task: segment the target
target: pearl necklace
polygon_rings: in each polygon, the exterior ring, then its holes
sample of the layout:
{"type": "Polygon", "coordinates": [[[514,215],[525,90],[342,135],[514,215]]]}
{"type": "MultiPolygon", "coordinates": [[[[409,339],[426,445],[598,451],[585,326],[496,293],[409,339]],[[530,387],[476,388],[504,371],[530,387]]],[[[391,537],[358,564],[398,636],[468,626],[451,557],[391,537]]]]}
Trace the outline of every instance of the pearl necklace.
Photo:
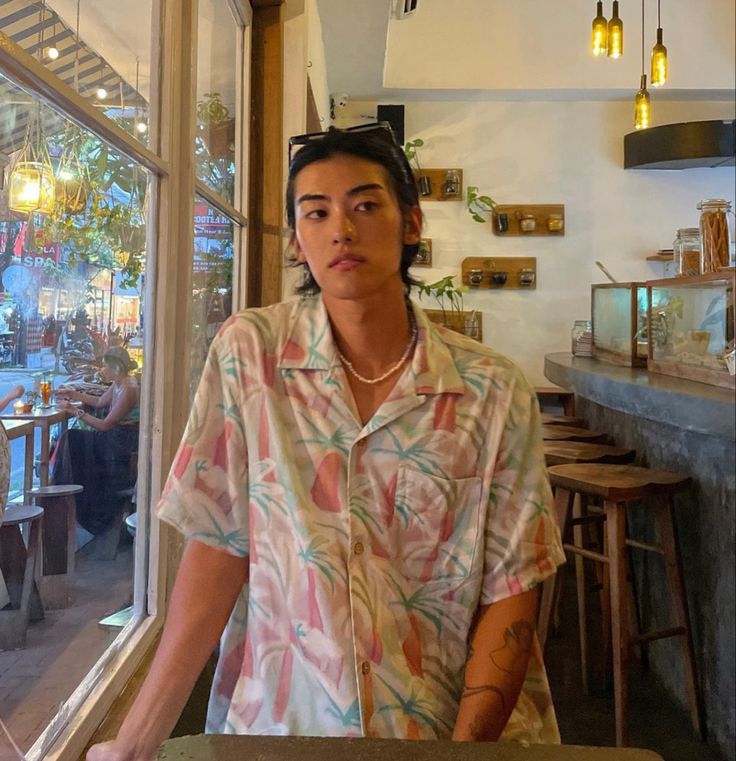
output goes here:
{"type": "Polygon", "coordinates": [[[345,357],[338,348],[337,353],[340,359],[349,372],[358,380],[363,383],[371,385],[377,384],[386,379],[398,370],[407,360],[416,342],[418,332],[416,324],[412,315],[412,332],[408,343],[401,357],[396,363],[380,376],[374,379],[368,379],[358,373],[351,362],[345,357]]]}

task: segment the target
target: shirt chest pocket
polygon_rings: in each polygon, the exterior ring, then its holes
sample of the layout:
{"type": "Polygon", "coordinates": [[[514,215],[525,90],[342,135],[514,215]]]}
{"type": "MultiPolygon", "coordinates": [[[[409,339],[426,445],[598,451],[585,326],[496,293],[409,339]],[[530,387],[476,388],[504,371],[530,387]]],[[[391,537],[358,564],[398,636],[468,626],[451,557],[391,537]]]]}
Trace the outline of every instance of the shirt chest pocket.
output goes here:
{"type": "Polygon", "coordinates": [[[398,473],[395,501],[395,513],[390,532],[391,556],[397,559],[398,570],[408,579],[424,581],[467,578],[470,574],[481,539],[479,527],[481,513],[480,504],[482,480],[478,477],[448,480],[403,467],[398,473]]]}

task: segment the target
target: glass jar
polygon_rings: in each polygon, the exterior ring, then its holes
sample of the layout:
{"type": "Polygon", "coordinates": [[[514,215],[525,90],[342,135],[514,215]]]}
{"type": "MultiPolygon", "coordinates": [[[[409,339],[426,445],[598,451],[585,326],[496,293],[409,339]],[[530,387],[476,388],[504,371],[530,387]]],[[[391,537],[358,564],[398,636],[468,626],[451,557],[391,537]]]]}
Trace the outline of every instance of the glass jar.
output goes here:
{"type": "Polygon", "coordinates": [[[674,272],[674,276],[694,276],[700,274],[701,245],[700,231],[699,228],[682,228],[677,230],[676,238],[673,243],[673,250],[674,272]]]}
{"type": "Polygon", "coordinates": [[[574,323],[571,336],[572,338],[572,354],[575,356],[592,356],[592,324],[590,320],[576,320],[574,323]]]}
{"type": "Polygon", "coordinates": [[[731,238],[728,214],[733,214],[730,202],[723,199],[708,199],[700,202],[697,206],[701,213],[700,220],[701,250],[701,273],[716,272],[721,268],[732,264],[731,238]]]}

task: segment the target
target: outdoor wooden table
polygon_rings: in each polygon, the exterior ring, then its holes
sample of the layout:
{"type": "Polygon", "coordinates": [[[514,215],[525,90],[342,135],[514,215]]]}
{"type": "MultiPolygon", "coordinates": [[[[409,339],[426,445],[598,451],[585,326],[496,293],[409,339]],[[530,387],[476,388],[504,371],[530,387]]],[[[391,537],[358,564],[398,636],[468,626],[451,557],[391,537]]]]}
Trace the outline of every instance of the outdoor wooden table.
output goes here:
{"type": "MultiPolygon", "coordinates": [[[[14,415],[2,416],[3,422],[8,421],[32,421],[33,425],[41,431],[40,486],[47,486],[49,479],[50,433],[51,426],[58,423],[62,425],[62,433],[66,431],[69,419],[74,413],[52,406],[48,408],[36,408],[31,412],[14,415]]],[[[28,457],[28,449],[25,456],[28,457]]]]}
{"type": "Polygon", "coordinates": [[[28,493],[33,488],[34,443],[35,423],[31,420],[5,416],[1,418],[8,440],[13,440],[18,438],[25,437],[24,481],[24,503],[29,504],[28,493]]]}
{"type": "Polygon", "coordinates": [[[652,751],[629,748],[610,748],[556,745],[534,745],[524,747],[517,743],[462,743],[447,741],[416,741],[355,738],[271,737],[260,736],[198,735],[167,740],[162,746],[158,757],[159,761],[225,761],[247,759],[262,761],[343,761],[347,758],[357,761],[471,761],[662,761],[662,757],[652,751]]]}

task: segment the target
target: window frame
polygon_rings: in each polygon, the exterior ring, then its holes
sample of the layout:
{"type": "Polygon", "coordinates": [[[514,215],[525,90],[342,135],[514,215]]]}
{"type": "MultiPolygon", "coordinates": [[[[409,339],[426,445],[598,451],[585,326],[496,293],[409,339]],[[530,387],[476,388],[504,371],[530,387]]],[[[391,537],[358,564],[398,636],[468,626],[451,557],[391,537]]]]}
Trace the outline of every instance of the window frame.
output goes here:
{"type": "MultiPolygon", "coordinates": [[[[196,32],[198,0],[152,0],[151,89],[150,133],[151,149],[140,143],[0,31],[0,73],[152,172],[151,209],[147,223],[147,271],[144,313],[149,330],[145,333],[140,447],[152,456],[139,459],[139,505],[153,505],[157,501],[179,442],[189,412],[189,367],[177,365],[190,331],[179,328],[190,320],[193,247],[193,214],[195,198],[198,194],[237,223],[234,241],[233,309],[245,307],[247,219],[242,210],[247,208],[250,82],[252,12],[249,0],[226,0],[239,24],[237,79],[239,127],[236,137],[237,182],[232,206],[195,179],[194,146],[196,87],[196,32]],[[176,107],[190,119],[176,119],[176,107]]],[[[150,514],[151,510],[141,510],[135,564],[134,617],[112,642],[27,753],[28,761],[75,761],[159,635],[182,543],[181,537],[150,514]]]]}

